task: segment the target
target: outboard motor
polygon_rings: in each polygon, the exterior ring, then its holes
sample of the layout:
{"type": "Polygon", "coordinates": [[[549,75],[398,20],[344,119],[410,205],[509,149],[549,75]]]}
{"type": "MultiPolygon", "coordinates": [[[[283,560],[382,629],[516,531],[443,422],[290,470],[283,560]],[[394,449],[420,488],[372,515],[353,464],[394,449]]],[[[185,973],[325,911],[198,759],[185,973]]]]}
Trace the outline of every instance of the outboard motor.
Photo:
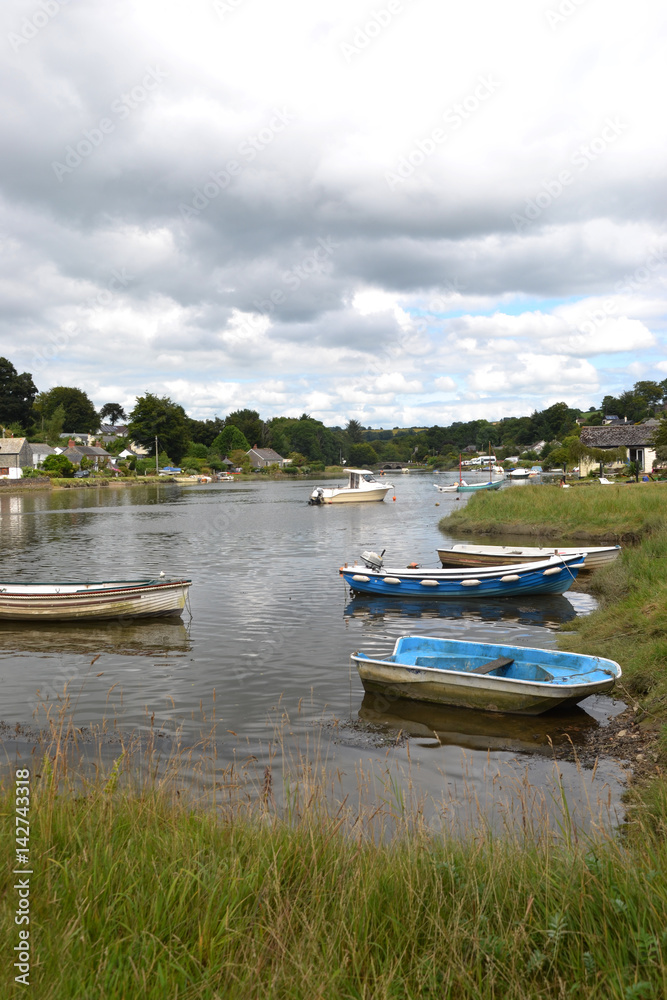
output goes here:
{"type": "Polygon", "coordinates": [[[380,555],[372,551],[366,551],[362,553],[361,557],[367,567],[378,572],[382,568],[383,562],[383,557],[386,550],[385,548],[380,555]]]}
{"type": "Polygon", "coordinates": [[[319,487],[314,489],[310,497],[309,501],[309,505],[318,505],[322,503],[323,493],[323,488],[319,487]]]}

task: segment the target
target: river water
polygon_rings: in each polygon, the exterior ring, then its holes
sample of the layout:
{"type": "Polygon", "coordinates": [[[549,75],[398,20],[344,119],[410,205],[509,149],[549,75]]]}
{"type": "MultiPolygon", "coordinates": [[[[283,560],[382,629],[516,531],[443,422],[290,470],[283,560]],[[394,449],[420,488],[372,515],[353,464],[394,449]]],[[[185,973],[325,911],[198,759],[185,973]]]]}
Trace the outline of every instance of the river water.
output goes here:
{"type": "Polygon", "coordinates": [[[193,741],[215,714],[217,759],[230,762],[242,752],[261,768],[275,757],[275,726],[281,729],[281,747],[316,743],[328,766],[373,788],[377,773],[396,768],[398,785],[418,786],[429,800],[442,803],[430,815],[502,824],[531,798],[542,813],[556,813],[565,795],[583,827],[612,824],[618,820],[624,776],[618,765],[602,761],[594,773],[554,758],[553,746],[576,740],[619,710],[611,698],[590,700],[584,707],[530,719],[432,707],[366,695],[348,657],[353,650],[388,653],[399,635],[412,633],[552,648],[558,624],[593,609],[591,597],[574,591],[560,597],[460,601],[352,599],[337,570],[367,549],[386,550],[386,564],[437,563],[436,547],[449,539],[436,528],[439,518],[468,499],[435,492],[432,474],[397,475],[386,502],[309,508],[306,500],[317,481],[252,481],[182,487],[176,484],[0,495],[1,579],[22,582],[143,577],[164,574],[192,578],[190,608],[182,619],[32,627],[10,622],[0,623],[0,673],[3,695],[2,721],[8,726],[34,727],[68,695],[67,707],[79,727],[98,726],[111,719],[122,732],[160,731],[193,741]]]}

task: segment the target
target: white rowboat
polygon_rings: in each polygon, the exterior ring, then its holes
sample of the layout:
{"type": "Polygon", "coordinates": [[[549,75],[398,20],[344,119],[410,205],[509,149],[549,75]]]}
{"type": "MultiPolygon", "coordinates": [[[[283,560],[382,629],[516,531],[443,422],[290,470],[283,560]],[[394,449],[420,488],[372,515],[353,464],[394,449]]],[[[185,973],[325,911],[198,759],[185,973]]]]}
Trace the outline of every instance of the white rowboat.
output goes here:
{"type": "Polygon", "coordinates": [[[530,562],[548,559],[554,555],[569,556],[579,553],[585,555],[585,563],[579,572],[589,572],[613,561],[617,558],[621,550],[620,545],[591,547],[584,545],[573,547],[538,547],[478,545],[457,544],[449,548],[441,548],[436,551],[443,566],[458,567],[492,566],[523,562],[530,562]]]}
{"type": "Polygon", "coordinates": [[[0,619],[55,621],[76,620],[80,621],[180,615],[185,607],[190,580],[162,578],[155,579],[22,584],[14,583],[0,583],[0,619]]]}

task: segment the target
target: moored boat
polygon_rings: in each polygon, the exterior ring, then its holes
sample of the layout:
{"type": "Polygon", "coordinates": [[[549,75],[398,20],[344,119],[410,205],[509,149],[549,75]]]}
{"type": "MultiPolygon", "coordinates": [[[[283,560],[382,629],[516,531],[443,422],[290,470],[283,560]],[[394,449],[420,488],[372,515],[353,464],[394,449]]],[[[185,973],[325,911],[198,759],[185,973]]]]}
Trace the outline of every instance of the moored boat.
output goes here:
{"type": "Polygon", "coordinates": [[[553,555],[569,556],[578,553],[585,555],[585,563],[579,572],[589,572],[615,560],[621,552],[621,545],[607,546],[547,547],[476,545],[457,544],[451,547],[437,549],[438,556],[443,566],[454,567],[494,566],[506,564],[544,560],[553,555]]]}
{"type": "Polygon", "coordinates": [[[311,494],[309,501],[309,505],[315,505],[350,502],[371,501],[383,501],[387,493],[394,488],[392,484],[380,483],[369,469],[348,469],[348,482],[347,486],[323,487],[316,487],[311,494]]]}
{"type": "Polygon", "coordinates": [[[528,594],[562,594],[570,587],[584,563],[584,557],[579,553],[568,556],[554,555],[541,561],[479,568],[424,568],[414,564],[405,568],[384,568],[382,557],[373,552],[363,552],[363,565],[343,566],[338,570],[353,591],[390,596],[416,596],[433,598],[502,596],[513,597],[528,594]]]}
{"type": "Polygon", "coordinates": [[[621,668],[615,661],[586,655],[516,646],[471,642],[422,636],[404,636],[397,640],[392,654],[383,659],[371,657],[362,652],[353,653],[351,659],[357,665],[365,691],[380,691],[391,696],[488,711],[538,715],[557,705],[579,702],[590,695],[609,691],[621,676],[621,668]]]}
{"type": "Polygon", "coordinates": [[[19,583],[0,583],[0,619],[39,621],[81,621],[180,615],[184,609],[191,581],[186,579],[171,579],[163,576],[155,579],[44,583],[25,584],[19,583]]]}

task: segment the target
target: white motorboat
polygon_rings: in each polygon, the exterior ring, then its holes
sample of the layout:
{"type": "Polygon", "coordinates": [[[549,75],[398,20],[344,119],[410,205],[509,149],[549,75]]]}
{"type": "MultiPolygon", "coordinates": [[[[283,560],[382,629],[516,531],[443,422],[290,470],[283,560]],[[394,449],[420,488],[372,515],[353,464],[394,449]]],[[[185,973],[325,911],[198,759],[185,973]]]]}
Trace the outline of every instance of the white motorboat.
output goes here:
{"type": "Polygon", "coordinates": [[[348,484],[344,486],[324,487],[316,487],[311,494],[309,501],[310,505],[367,501],[382,501],[388,492],[393,489],[393,485],[378,481],[369,470],[361,469],[348,469],[348,484]]]}

